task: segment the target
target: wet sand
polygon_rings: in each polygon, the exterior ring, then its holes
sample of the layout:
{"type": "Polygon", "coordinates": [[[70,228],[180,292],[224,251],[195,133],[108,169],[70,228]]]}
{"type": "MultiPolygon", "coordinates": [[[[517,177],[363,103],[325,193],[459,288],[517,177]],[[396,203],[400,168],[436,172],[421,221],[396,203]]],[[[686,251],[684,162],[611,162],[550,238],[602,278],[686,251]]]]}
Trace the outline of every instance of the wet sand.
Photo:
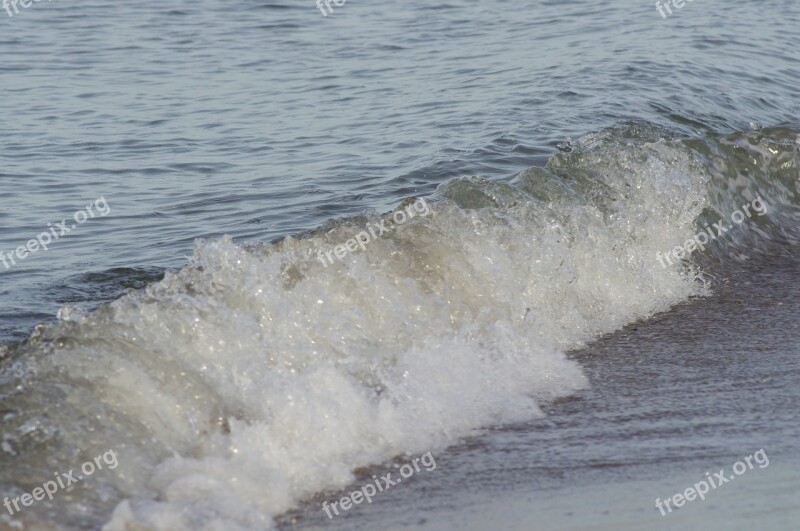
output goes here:
{"type": "MultiPolygon", "coordinates": [[[[518,529],[522,530],[641,529],[796,529],[800,514],[796,494],[800,488],[800,387],[800,296],[800,261],[790,257],[755,258],[748,267],[724,274],[729,279],[708,298],[697,299],[601,339],[574,353],[592,382],[591,390],[546,406],[547,417],[527,423],[491,430],[436,455],[437,468],[377,496],[371,505],[360,504],[330,521],[320,509],[322,500],[338,500],[345,492],[329,493],[280,520],[283,529],[518,529]],[[763,448],[769,459],[769,466],[751,470],[664,517],[653,503],[682,491],[723,468],[728,474],[735,462],[763,448]]],[[[369,475],[393,470],[388,464],[365,472],[348,492],[366,482],[369,475]]]]}

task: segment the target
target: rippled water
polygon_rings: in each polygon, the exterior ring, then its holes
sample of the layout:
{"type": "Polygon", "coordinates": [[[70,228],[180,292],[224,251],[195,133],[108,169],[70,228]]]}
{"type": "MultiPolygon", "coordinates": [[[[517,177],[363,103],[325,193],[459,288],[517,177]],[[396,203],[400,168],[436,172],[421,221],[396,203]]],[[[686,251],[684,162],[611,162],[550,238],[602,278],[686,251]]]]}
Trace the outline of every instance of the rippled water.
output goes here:
{"type": "Polygon", "coordinates": [[[0,344],[4,454],[0,488],[12,493],[104,446],[128,450],[105,489],[39,509],[39,521],[99,526],[110,520],[159,526],[268,525],[274,515],[352,479],[350,471],[405,452],[439,447],[488,425],[537,416],[542,403],[586,387],[586,376],[563,352],[712,288],[695,277],[748,261],[795,254],[797,232],[800,87],[799,5],[791,1],[732,2],[696,0],[664,21],[650,2],[608,1],[346,3],[324,18],[311,0],[283,5],[249,1],[224,3],[195,2],[39,2],[9,18],[0,10],[0,161],[0,252],[13,250],[102,196],[111,209],[7,270],[0,264],[0,344]],[[663,269],[652,257],[758,196],[769,202],[771,214],[694,258],[694,266],[663,269]],[[410,196],[429,197],[434,212],[328,269],[316,262],[315,251],[333,248],[410,196]],[[88,317],[76,310],[63,310],[61,324],[32,332],[36,323],[51,322],[64,304],[89,309],[113,301],[88,317]],[[208,492],[226,491],[231,470],[238,470],[244,487],[210,505],[208,492]],[[365,422],[347,424],[341,415],[359,407],[365,422]],[[322,429],[330,439],[308,443],[322,429]],[[463,411],[464,396],[477,405],[463,411]]]}
{"type": "Polygon", "coordinates": [[[324,19],[312,3],[268,4],[261,2],[57,2],[36,4],[12,18],[2,17],[0,83],[4,90],[0,106],[0,198],[0,250],[14,249],[42,230],[48,222],[62,219],[104,194],[115,214],[76,233],[47,255],[39,255],[0,277],[3,338],[25,338],[34,322],[48,318],[63,302],[109,300],[124,288],[152,278],[159,269],[183,265],[194,238],[230,234],[239,239],[264,241],[317,226],[328,219],[372,209],[384,210],[409,194],[430,194],[437,185],[464,174],[499,179],[545,161],[559,142],[626,120],[641,119],[665,127],[668,134],[703,135],[747,129],[752,121],[773,125],[797,120],[800,98],[797,41],[798,5],[791,1],[732,2],[702,0],[663,20],[648,2],[450,2],[442,4],[411,0],[400,3],[350,3],[324,19]]]}

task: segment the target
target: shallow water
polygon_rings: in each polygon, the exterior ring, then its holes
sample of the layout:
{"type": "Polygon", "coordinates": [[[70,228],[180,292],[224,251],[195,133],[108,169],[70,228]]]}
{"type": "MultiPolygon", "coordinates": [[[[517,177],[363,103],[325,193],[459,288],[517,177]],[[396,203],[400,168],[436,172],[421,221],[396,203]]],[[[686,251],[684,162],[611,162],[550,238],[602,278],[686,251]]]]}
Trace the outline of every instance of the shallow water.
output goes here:
{"type": "Polygon", "coordinates": [[[665,127],[665,135],[700,135],[747,130],[754,121],[769,125],[796,122],[800,105],[796,30],[800,8],[788,0],[739,3],[705,0],[663,20],[649,2],[607,1],[553,2],[452,2],[442,6],[413,0],[395,4],[345,5],[327,19],[308,3],[264,5],[258,2],[90,2],[36,4],[12,18],[2,17],[0,83],[4,90],[0,106],[0,198],[0,250],[10,250],[103,195],[115,214],[78,231],[47,255],[39,254],[0,276],[2,339],[24,339],[34,323],[49,318],[67,301],[91,306],[155,276],[161,268],[182,266],[195,238],[215,238],[227,233],[241,240],[267,241],[371,208],[384,211],[408,195],[433,193],[437,185],[467,174],[501,179],[547,160],[559,143],[633,118],[665,127]]]}
{"type": "MultiPolygon", "coordinates": [[[[546,418],[490,431],[466,440],[438,457],[435,472],[414,476],[412,485],[401,485],[331,521],[321,510],[322,500],[337,500],[363,485],[369,474],[361,474],[349,489],[324,494],[281,519],[282,529],[471,529],[540,529],[544,530],[613,529],[792,529],[800,513],[796,500],[800,459],[796,382],[798,375],[798,297],[796,280],[799,265],[796,259],[765,257],[742,274],[730,272],[731,284],[709,297],[682,304],[643,323],[632,324],[569,356],[581,362],[593,388],[546,406],[546,418]],[[679,492],[723,468],[729,475],[733,464],[763,448],[769,460],[709,492],[705,500],[697,499],[662,517],[653,503],[679,492]]],[[[371,473],[396,471],[396,466],[376,466],[371,473]]]]}
{"type": "MultiPolygon", "coordinates": [[[[607,435],[592,414],[604,362],[569,354],[598,338],[697,298],[741,289],[731,279],[784,274],[759,294],[768,303],[797,278],[790,264],[798,242],[800,96],[796,2],[770,0],[744,4],[707,0],[691,3],[664,21],[649,2],[453,2],[439,6],[414,0],[400,4],[345,4],[325,19],[313,4],[211,3],[39,3],[1,21],[0,126],[0,252],[13,250],[102,197],[109,207],[49,246],[0,271],[0,385],[2,423],[0,494],[15,496],[113,446],[120,468],[24,512],[24,521],[119,530],[124,523],[160,528],[268,528],[276,517],[353,483],[353,469],[384,466],[396,456],[434,451],[440,456],[487,428],[513,424],[532,448],[554,400],[576,408],[576,440],[614,453],[626,445],[607,435]],[[363,248],[324,266],[320,258],[412,197],[425,197],[428,208],[363,248]],[[657,258],[722,218],[732,229],[684,262],[662,267],[657,258]],[[758,199],[768,208],[735,225],[729,216],[758,199]]],[[[630,353],[631,378],[675,393],[694,372],[684,364],[674,368],[677,381],[650,380],[636,370],[647,361],[630,353]]],[[[711,365],[721,355],[676,328],[663,333],[711,365]]],[[[728,373],[708,397],[709,408],[727,398],[728,373]]],[[[786,419],[775,419],[766,428],[787,445],[786,419]]],[[[607,388],[627,412],[624,385],[607,388]]],[[[747,388],[736,399],[753,403],[760,390],[747,388]]],[[[556,426],[545,438],[569,433],[569,427],[556,426]]],[[[479,483],[493,494],[491,473],[479,483]]],[[[500,436],[501,453],[516,444],[500,436]]],[[[726,337],[742,328],[728,323],[726,337]]],[[[796,348],[796,333],[783,339],[796,348]]]]}

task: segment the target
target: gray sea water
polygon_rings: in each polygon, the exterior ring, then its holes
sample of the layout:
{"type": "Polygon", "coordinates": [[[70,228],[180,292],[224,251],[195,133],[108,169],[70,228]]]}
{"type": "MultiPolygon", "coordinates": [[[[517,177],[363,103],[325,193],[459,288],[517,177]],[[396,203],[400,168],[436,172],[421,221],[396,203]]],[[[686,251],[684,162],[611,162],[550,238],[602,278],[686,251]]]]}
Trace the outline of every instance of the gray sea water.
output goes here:
{"type": "Polygon", "coordinates": [[[798,503],[775,503],[797,487],[797,246],[800,236],[800,4],[786,0],[689,2],[663,19],[651,1],[552,1],[346,2],[324,17],[313,1],[73,2],[54,0],[0,10],[0,291],[0,497],[16,497],[113,447],[120,464],[19,512],[1,509],[0,527],[75,529],[468,528],[526,529],[638,529],[658,526],[793,529],[798,503]],[[663,518],[652,503],[761,448],[770,455],[772,465],[725,486],[731,501],[719,515],[712,499],[663,518]],[[319,508],[427,450],[437,457],[438,469],[330,521],[319,508]],[[318,259],[413,198],[424,198],[431,209],[329,265],[318,259]],[[657,259],[722,218],[730,232],[664,268],[657,259]],[[33,252],[24,246],[63,221],[70,231],[33,252]],[[730,214],[759,199],[768,208],[735,224],[730,214]],[[775,470],[781,481],[752,478],[775,470]]]}

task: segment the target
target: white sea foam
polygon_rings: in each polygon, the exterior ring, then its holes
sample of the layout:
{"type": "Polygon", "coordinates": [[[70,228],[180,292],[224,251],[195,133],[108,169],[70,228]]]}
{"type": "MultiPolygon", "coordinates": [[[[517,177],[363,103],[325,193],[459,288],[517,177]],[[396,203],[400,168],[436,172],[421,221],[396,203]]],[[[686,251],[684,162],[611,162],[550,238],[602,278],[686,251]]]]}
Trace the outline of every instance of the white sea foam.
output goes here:
{"type": "Polygon", "coordinates": [[[611,150],[605,137],[591,136],[572,153],[553,158],[548,170],[577,176],[564,193],[547,188],[542,170],[523,173],[513,185],[466,180],[448,184],[427,218],[411,220],[383,239],[325,269],[316,258],[316,250],[343,241],[359,230],[356,223],[345,223],[303,239],[288,238],[273,247],[243,247],[226,239],[200,243],[187,267],[139,293],[130,294],[87,316],[66,320],[48,333],[53,345],[28,361],[39,378],[66,382],[76,411],[103,410],[98,433],[74,436],[117,448],[120,462],[114,486],[122,498],[104,529],[122,530],[133,524],[154,529],[268,528],[273,517],[319,492],[344,487],[353,480],[352,470],[402,454],[437,450],[484,427],[536,418],[542,401],[572,394],[588,385],[581,368],[564,354],[593,338],[660,311],[701,291],[691,275],[678,268],[663,269],[654,254],[691,236],[695,229],[683,212],[703,208],[703,180],[683,151],[661,143],[611,150]],[[483,200],[490,205],[476,210],[458,205],[483,200]]]}

